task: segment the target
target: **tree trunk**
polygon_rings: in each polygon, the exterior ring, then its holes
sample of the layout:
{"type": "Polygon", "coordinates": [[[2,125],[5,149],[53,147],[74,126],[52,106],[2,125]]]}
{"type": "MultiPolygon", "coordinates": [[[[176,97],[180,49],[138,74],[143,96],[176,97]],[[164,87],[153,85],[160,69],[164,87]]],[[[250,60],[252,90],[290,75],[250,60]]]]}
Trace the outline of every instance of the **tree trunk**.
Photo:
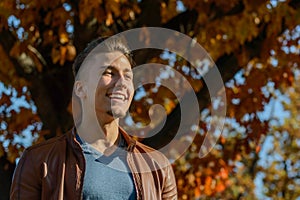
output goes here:
{"type": "Polygon", "coordinates": [[[0,178],[1,182],[0,187],[0,200],[8,200],[9,198],[9,193],[11,185],[13,173],[15,168],[15,164],[10,163],[7,159],[6,155],[0,158],[0,178]]]}

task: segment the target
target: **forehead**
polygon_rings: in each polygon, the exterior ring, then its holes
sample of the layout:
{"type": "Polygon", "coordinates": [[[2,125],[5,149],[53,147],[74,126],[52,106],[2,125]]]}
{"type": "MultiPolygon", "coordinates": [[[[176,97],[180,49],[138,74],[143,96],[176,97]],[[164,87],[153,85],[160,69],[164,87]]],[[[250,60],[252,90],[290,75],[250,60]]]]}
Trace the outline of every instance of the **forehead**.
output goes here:
{"type": "Polygon", "coordinates": [[[96,62],[100,61],[100,63],[102,63],[107,66],[108,65],[118,65],[122,64],[121,66],[127,67],[131,68],[131,65],[127,57],[122,53],[118,51],[113,51],[115,52],[104,53],[100,53],[99,57],[97,56],[95,56],[95,60],[96,62]]]}
{"type": "Polygon", "coordinates": [[[113,67],[119,70],[122,70],[131,71],[131,67],[132,67],[127,57],[122,53],[118,51],[114,51],[112,52],[104,52],[106,53],[100,52],[91,52],[87,57],[82,64],[81,68],[80,66],[79,76],[81,76],[84,74],[95,73],[93,72],[104,70],[108,67],[113,67]]]}

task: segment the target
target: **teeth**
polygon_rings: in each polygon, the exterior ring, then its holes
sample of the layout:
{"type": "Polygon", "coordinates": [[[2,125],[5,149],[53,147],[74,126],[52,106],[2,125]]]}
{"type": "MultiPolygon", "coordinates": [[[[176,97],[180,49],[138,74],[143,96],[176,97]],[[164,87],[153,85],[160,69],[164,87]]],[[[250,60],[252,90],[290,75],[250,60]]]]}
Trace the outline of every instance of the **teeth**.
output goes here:
{"type": "Polygon", "coordinates": [[[119,99],[124,101],[125,100],[125,96],[121,94],[110,94],[109,97],[112,98],[119,99]]]}

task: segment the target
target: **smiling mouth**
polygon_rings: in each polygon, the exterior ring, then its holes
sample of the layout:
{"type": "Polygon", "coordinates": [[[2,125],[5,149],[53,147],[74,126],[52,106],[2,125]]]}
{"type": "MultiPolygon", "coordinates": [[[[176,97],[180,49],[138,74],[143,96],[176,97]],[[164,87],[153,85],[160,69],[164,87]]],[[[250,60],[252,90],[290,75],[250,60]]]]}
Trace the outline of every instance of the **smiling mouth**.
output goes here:
{"type": "Polygon", "coordinates": [[[112,100],[118,100],[123,101],[127,100],[127,99],[126,95],[119,93],[111,93],[106,95],[112,100]]]}

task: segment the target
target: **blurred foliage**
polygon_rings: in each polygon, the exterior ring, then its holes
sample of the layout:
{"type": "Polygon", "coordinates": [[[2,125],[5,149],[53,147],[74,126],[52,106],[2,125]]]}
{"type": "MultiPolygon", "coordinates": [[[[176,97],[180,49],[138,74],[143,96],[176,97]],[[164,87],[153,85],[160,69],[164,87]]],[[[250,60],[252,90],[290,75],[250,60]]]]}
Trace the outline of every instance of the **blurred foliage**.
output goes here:
{"type": "MultiPolygon", "coordinates": [[[[23,133],[29,131],[35,143],[62,134],[73,125],[71,99],[73,79],[71,69],[72,63],[77,54],[93,39],[98,36],[109,36],[130,29],[145,26],[159,26],[179,31],[197,40],[217,64],[226,85],[227,105],[227,118],[223,132],[214,149],[205,157],[200,159],[198,153],[209,126],[211,104],[207,96],[201,96],[205,83],[192,69],[189,64],[178,57],[171,65],[170,58],[154,54],[147,57],[145,53],[136,55],[137,63],[155,62],[169,65],[184,75],[198,95],[202,118],[199,124],[199,131],[188,151],[173,164],[177,179],[179,199],[253,199],[270,197],[276,199],[299,199],[299,125],[300,7],[299,1],[295,0],[278,1],[254,0],[180,0],[54,0],[50,2],[45,0],[0,0],[0,79],[2,83],[0,94],[0,157],[13,163],[27,145],[21,140],[27,137],[23,133]],[[286,99],[284,108],[289,114],[285,122],[281,122],[283,117],[278,107],[273,106],[283,95],[286,99]],[[26,104],[15,102],[19,99],[26,104]],[[190,68],[189,73],[185,73],[186,68],[190,68]],[[261,180],[260,184],[254,183],[261,180]]],[[[160,104],[164,106],[169,116],[176,115],[178,100],[166,88],[147,85],[142,88],[146,95],[135,100],[131,109],[131,113],[134,123],[149,124],[148,108],[153,104],[160,104]]],[[[185,91],[181,81],[174,81],[178,90],[185,91]]],[[[148,79],[154,79],[160,75],[150,71],[148,79]]],[[[0,179],[9,183],[8,176],[0,179]]],[[[162,119],[156,119],[155,124],[159,124],[162,119]]],[[[3,194],[9,192],[1,190],[3,194]]]]}
{"type": "Polygon", "coordinates": [[[286,91],[286,95],[289,97],[289,101],[284,102],[285,109],[289,111],[289,118],[285,120],[282,126],[273,127],[273,132],[268,134],[272,144],[272,148],[267,149],[266,153],[268,156],[267,163],[263,165],[261,170],[264,174],[263,180],[265,184],[265,189],[266,195],[272,198],[281,199],[295,199],[299,198],[300,194],[300,185],[299,187],[300,175],[299,167],[300,163],[300,156],[299,152],[300,148],[300,132],[299,123],[300,115],[299,111],[300,107],[300,83],[299,85],[300,77],[298,73],[295,81],[293,86],[286,91]]]}

